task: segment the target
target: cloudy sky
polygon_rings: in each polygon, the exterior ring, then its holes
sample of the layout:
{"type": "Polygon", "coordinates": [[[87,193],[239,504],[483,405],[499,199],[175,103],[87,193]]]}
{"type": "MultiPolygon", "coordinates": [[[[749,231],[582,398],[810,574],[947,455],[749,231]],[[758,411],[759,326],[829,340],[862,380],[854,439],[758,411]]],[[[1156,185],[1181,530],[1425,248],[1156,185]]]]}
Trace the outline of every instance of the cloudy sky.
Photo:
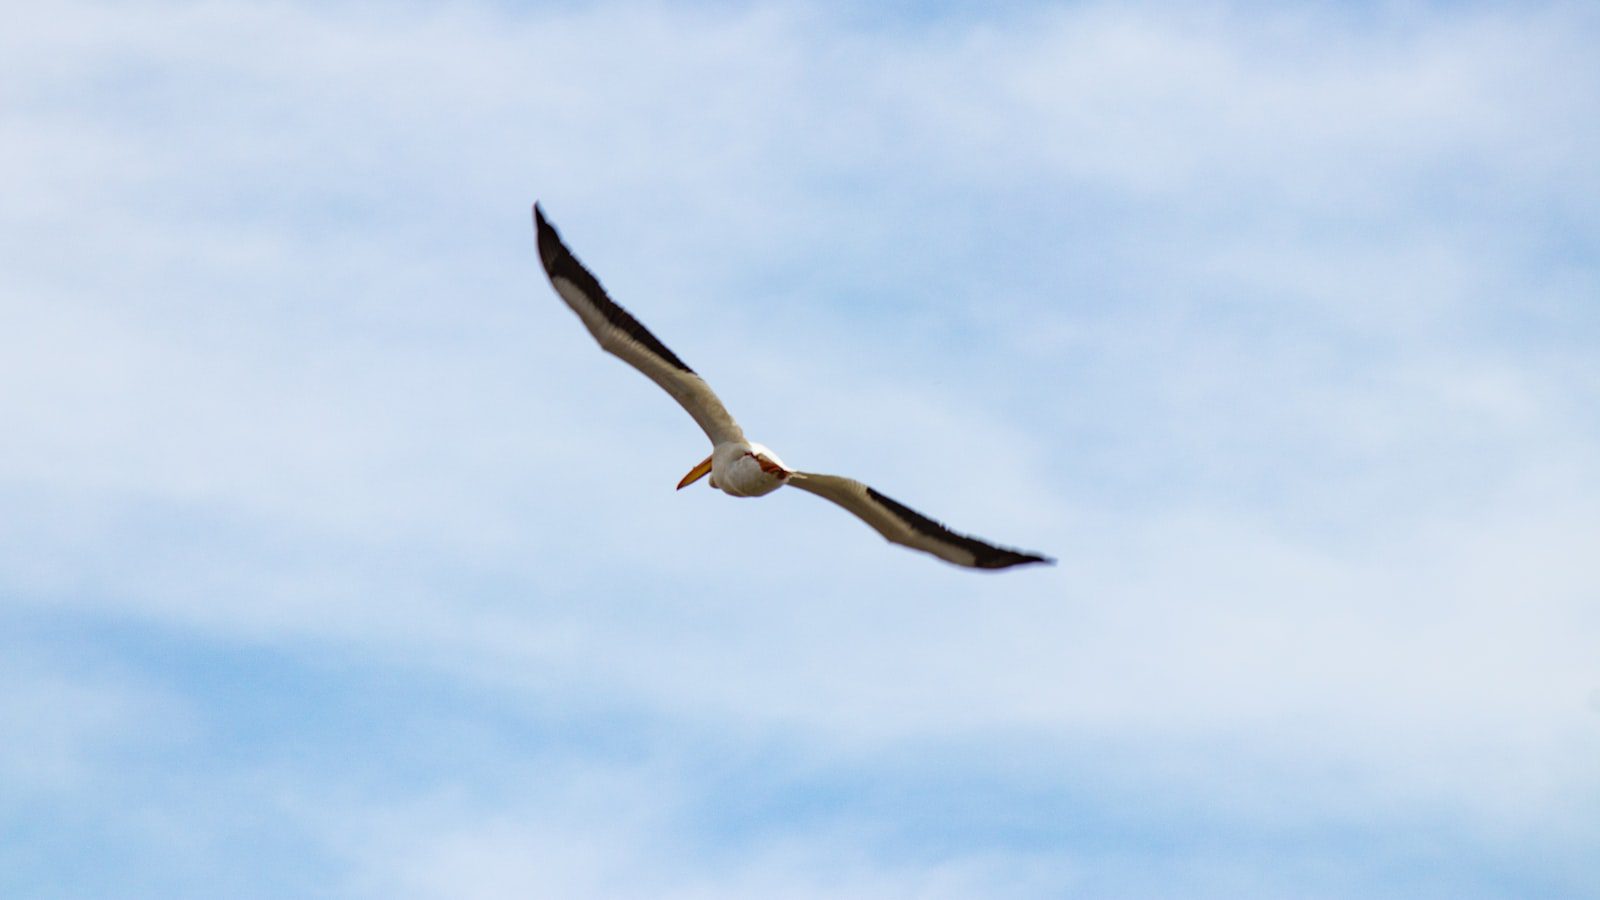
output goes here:
{"type": "Polygon", "coordinates": [[[56,898],[1573,897],[1600,887],[1600,68],[1600,15],[1591,4],[1367,3],[690,3],[62,3],[10,8],[0,58],[0,896],[56,898]],[[1058,567],[976,575],[892,546],[837,509],[797,492],[750,503],[672,485],[707,451],[702,434],[656,387],[596,348],[538,271],[528,214],[535,198],[614,294],[716,387],[749,432],[799,467],[854,475],[963,530],[1060,557],[1058,567]]]}

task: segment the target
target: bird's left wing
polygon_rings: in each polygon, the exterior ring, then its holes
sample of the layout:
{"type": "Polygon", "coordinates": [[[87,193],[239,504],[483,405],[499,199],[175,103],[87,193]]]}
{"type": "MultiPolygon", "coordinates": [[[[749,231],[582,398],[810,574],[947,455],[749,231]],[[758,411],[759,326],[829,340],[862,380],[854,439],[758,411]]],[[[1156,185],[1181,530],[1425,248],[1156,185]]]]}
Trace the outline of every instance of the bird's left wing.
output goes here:
{"type": "Polygon", "coordinates": [[[578,316],[603,349],[625,361],[659,385],[683,407],[715,444],[743,440],[743,432],[707,383],[629,313],[609,298],[597,279],[571,253],[535,203],[534,214],[540,260],[556,292],[578,316]]]}
{"type": "Polygon", "coordinates": [[[1054,560],[1041,555],[995,546],[972,536],[960,534],[857,481],[837,476],[795,472],[785,483],[834,502],[857,516],[891,542],[929,553],[954,564],[971,568],[998,569],[1030,563],[1054,564],[1054,560]]]}

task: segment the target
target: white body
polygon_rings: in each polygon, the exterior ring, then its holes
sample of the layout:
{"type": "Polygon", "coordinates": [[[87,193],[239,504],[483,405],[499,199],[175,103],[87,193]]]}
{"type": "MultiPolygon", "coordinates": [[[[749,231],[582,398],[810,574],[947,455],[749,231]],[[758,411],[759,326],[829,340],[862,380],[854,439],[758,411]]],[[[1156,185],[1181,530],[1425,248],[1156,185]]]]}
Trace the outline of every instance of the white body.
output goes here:
{"type": "Polygon", "coordinates": [[[712,467],[709,483],[711,487],[735,497],[753,497],[765,495],[784,485],[792,473],[770,449],[758,443],[738,441],[718,444],[712,453],[712,467]],[[779,471],[766,471],[761,464],[762,459],[778,467],[779,471]]]}

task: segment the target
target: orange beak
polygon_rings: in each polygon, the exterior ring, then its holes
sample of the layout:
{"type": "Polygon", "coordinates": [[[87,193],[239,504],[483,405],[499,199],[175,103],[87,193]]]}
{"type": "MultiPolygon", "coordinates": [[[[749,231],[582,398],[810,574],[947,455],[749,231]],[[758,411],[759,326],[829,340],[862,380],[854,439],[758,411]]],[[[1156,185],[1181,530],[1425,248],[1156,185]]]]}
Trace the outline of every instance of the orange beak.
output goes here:
{"type": "Polygon", "coordinates": [[[689,471],[679,483],[676,488],[680,490],[707,475],[712,470],[712,455],[706,458],[689,471]]]}

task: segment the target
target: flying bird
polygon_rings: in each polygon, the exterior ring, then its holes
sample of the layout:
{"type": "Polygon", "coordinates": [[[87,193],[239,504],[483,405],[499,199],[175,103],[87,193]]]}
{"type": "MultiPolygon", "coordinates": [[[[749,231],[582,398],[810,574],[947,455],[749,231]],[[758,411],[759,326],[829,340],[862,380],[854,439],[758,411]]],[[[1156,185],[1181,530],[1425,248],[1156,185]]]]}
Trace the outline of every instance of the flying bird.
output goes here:
{"type": "Polygon", "coordinates": [[[710,474],[710,486],[735,497],[759,497],[787,485],[827,499],[853,513],[891,542],[934,555],[958,566],[992,570],[1033,563],[1055,563],[1043,555],[1001,547],[955,531],[853,479],[790,469],[769,447],[750,441],[706,382],[637,320],[609,297],[597,279],[567,248],[536,202],[533,209],[540,259],[554,289],[581,320],[603,349],[634,367],[672,396],[704,431],[714,447],[711,454],[687,473],[677,486],[679,490],[710,474]]]}

